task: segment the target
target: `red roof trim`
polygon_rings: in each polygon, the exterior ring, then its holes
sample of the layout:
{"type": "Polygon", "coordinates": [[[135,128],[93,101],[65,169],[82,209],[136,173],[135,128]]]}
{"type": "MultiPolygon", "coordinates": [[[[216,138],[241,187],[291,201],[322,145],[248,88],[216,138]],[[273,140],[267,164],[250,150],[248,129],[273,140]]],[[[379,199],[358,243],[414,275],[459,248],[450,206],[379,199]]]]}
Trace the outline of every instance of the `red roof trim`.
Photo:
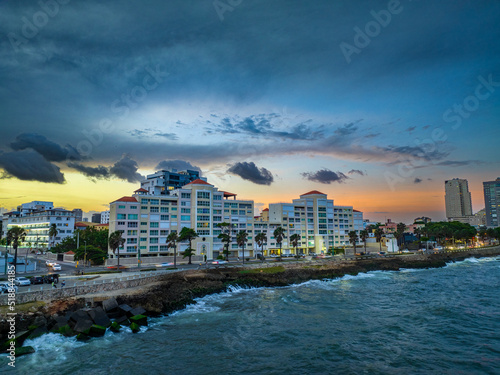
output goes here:
{"type": "Polygon", "coordinates": [[[311,191],[301,195],[301,196],[312,195],[328,195],[326,194],[325,194],[316,190],[312,190],[314,191],[311,191]]]}
{"type": "Polygon", "coordinates": [[[149,191],[143,188],[140,188],[134,191],[135,192],[147,192],[149,191]]]}
{"type": "Polygon", "coordinates": [[[266,208],[262,211],[269,211],[269,208],[266,208]]]}
{"type": "Polygon", "coordinates": [[[203,185],[207,185],[214,186],[212,185],[207,182],[200,179],[197,179],[193,181],[185,185],[185,186],[194,184],[203,185]]]}
{"type": "Polygon", "coordinates": [[[125,196],[121,198],[110,203],[121,202],[133,202],[137,203],[138,201],[133,197],[125,196]]]}

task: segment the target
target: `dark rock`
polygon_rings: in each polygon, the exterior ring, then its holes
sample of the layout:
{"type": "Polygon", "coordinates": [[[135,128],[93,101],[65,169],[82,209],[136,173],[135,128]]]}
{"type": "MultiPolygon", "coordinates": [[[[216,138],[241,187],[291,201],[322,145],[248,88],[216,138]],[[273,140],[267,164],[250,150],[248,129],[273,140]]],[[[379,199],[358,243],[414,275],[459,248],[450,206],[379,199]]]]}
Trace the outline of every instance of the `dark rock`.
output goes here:
{"type": "Polygon", "coordinates": [[[89,315],[88,315],[87,311],[81,309],[72,313],[69,317],[69,321],[72,321],[76,323],[80,320],[90,319],[89,315]]]}
{"type": "Polygon", "coordinates": [[[57,329],[53,329],[52,332],[61,334],[65,336],[65,337],[69,337],[74,336],[74,332],[69,325],[66,325],[62,327],[57,329]]]}
{"type": "Polygon", "coordinates": [[[126,304],[121,304],[118,309],[119,309],[120,312],[126,315],[128,312],[132,310],[132,307],[126,304]]]}
{"type": "Polygon", "coordinates": [[[58,329],[68,324],[66,317],[62,316],[54,316],[53,319],[55,323],[52,327],[51,329],[58,329]]]}
{"type": "Polygon", "coordinates": [[[33,347],[29,346],[24,346],[26,347],[22,347],[16,348],[15,352],[15,356],[16,358],[21,356],[23,355],[30,354],[35,352],[35,350],[33,347]]]}
{"type": "Polygon", "coordinates": [[[104,335],[106,331],[106,327],[101,326],[97,325],[93,324],[95,325],[92,325],[89,331],[89,336],[92,337],[99,337],[104,336],[104,335]]]}
{"type": "Polygon", "coordinates": [[[126,326],[130,325],[130,322],[127,316],[123,315],[115,319],[115,322],[121,325],[126,325],[126,326]]]}
{"type": "Polygon", "coordinates": [[[11,341],[15,343],[15,347],[21,347],[26,339],[28,338],[32,331],[33,330],[29,330],[27,331],[23,331],[16,334],[14,338],[11,339],[6,341],[0,345],[0,352],[3,352],[10,348],[11,341]]]}
{"type": "Polygon", "coordinates": [[[37,315],[34,320],[33,323],[33,325],[37,325],[35,326],[40,327],[47,325],[47,320],[44,315],[37,315]]]}
{"type": "Polygon", "coordinates": [[[131,329],[133,333],[138,333],[140,331],[140,327],[139,325],[135,323],[131,323],[130,325],[130,329],[131,329]]]}
{"type": "Polygon", "coordinates": [[[135,323],[141,326],[148,326],[147,317],[143,315],[136,315],[129,318],[132,323],[135,323]]]}
{"type": "Polygon", "coordinates": [[[108,327],[111,323],[110,319],[109,318],[101,307],[96,308],[89,311],[89,315],[92,319],[96,325],[98,325],[108,327]]]}
{"type": "Polygon", "coordinates": [[[118,304],[115,298],[110,298],[110,299],[103,301],[102,304],[103,310],[107,312],[110,312],[118,308],[118,304]]]}
{"type": "Polygon", "coordinates": [[[76,324],[73,329],[74,331],[79,333],[83,333],[89,330],[93,324],[93,321],[89,319],[80,319],[76,324]]]}
{"type": "Polygon", "coordinates": [[[77,340],[81,341],[85,341],[90,339],[90,338],[87,334],[83,333],[78,333],[77,337],[76,335],[77,340]]]}
{"type": "Polygon", "coordinates": [[[141,307],[136,307],[128,312],[127,314],[129,317],[137,315],[146,315],[146,313],[147,313],[145,309],[141,307]]]}
{"type": "Polygon", "coordinates": [[[121,328],[121,325],[115,321],[115,322],[112,323],[110,327],[110,330],[114,332],[119,332],[121,328]]]}
{"type": "Polygon", "coordinates": [[[49,332],[46,326],[40,326],[42,327],[38,327],[32,331],[30,335],[29,334],[28,339],[33,339],[38,337],[49,332]]]}

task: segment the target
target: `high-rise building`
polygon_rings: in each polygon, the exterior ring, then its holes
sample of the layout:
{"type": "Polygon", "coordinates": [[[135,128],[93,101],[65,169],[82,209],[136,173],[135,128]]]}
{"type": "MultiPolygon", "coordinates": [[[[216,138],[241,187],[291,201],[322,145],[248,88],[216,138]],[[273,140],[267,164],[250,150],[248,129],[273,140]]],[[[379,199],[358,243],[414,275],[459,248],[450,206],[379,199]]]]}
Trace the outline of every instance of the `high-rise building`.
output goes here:
{"type": "Polygon", "coordinates": [[[107,224],[109,223],[109,219],[110,211],[104,211],[102,212],[101,213],[101,218],[100,223],[103,224],[107,224]]]}
{"type": "Polygon", "coordinates": [[[486,226],[494,228],[499,227],[500,205],[500,178],[498,178],[494,181],[483,182],[485,204],[486,222],[486,226]]]}
{"type": "Polygon", "coordinates": [[[175,169],[170,170],[164,170],[158,171],[151,175],[147,175],[146,180],[141,181],[141,188],[135,192],[146,192],[152,195],[168,195],[170,191],[184,186],[193,181],[198,179],[206,181],[206,178],[200,176],[200,171],[188,170],[178,171],[175,169]]]}
{"type": "Polygon", "coordinates": [[[460,179],[456,178],[452,180],[445,181],[445,194],[446,216],[449,221],[462,221],[467,222],[473,214],[472,210],[471,197],[468,187],[468,181],[465,179],[460,179]]]}
{"type": "Polygon", "coordinates": [[[101,221],[101,213],[95,213],[93,214],[92,214],[91,218],[91,222],[94,223],[99,223],[100,225],[101,221]]]}

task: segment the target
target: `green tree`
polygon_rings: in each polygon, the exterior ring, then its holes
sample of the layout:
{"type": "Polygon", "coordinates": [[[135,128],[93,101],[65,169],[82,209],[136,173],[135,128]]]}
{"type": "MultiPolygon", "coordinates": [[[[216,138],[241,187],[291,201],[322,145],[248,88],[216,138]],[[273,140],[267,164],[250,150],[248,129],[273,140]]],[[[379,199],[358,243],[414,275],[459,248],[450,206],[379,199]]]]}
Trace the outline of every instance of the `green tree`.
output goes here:
{"type": "Polygon", "coordinates": [[[107,251],[103,251],[100,247],[96,247],[92,245],[87,245],[85,246],[80,246],[80,248],[76,249],[74,259],[77,260],[90,260],[92,264],[96,265],[100,265],[104,264],[105,259],[108,259],[108,255],[107,251]]]}
{"type": "Polygon", "coordinates": [[[174,268],[176,268],[176,264],[177,246],[177,242],[179,241],[179,237],[176,231],[173,231],[168,235],[167,240],[167,247],[169,248],[173,248],[174,250],[174,268]]]}
{"type": "Polygon", "coordinates": [[[57,227],[55,223],[52,223],[49,228],[49,232],[48,234],[49,236],[52,240],[52,244],[51,249],[55,244],[55,239],[59,232],[58,231],[57,227]]]}
{"type": "Polygon", "coordinates": [[[186,241],[189,243],[189,248],[184,251],[183,255],[184,259],[185,257],[189,257],[189,259],[188,264],[192,264],[191,262],[191,258],[195,253],[193,249],[192,248],[192,242],[196,237],[197,239],[198,235],[195,230],[191,228],[183,227],[180,232],[179,235],[179,242],[186,241]]]}
{"type": "Polygon", "coordinates": [[[490,245],[491,244],[491,240],[495,238],[496,234],[496,233],[495,229],[491,228],[488,228],[487,230],[487,234],[489,241],[490,245]]]}
{"type": "Polygon", "coordinates": [[[236,236],[238,246],[242,249],[242,253],[243,263],[244,265],[245,257],[245,250],[246,244],[248,241],[248,234],[245,230],[241,230],[237,235],[237,238],[236,236]]]}
{"type": "Polygon", "coordinates": [[[366,253],[366,241],[368,237],[368,231],[366,230],[361,230],[359,235],[361,240],[364,244],[364,245],[365,255],[366,253]]]}
{"type": "Polygon", "coordinates": [[[117,257],[117,268],[119,268],[120,264],[120,259],[119,248],[123,246],[125,242],[125,240],[122,236],[122,232],[120,231],[115,231],[110,234],[108,241],[109,245],[109,246],[112,250],[114,254],[116,251],[117,257]]]}
{"type": "Polygon", "coordinates": [[[260,232],[254,238],[258,246],[261,247],[261,261],[264,262],[264,254],[263,249],[264,243],[268,242],[267,241],[267,237],[265,233],[261,232],[260,232]]]}
{"type": "Polygon", "coordinates": [[[299,259],[298,248],[298,244],[301,239],[301,237],[298,233],[291,235],[290,238],[291,245],[295,248],[295,256],[298,260],[299,259]]]}
{"type": "Polygon", "coordinates": [[[281,260],[282,256],[282,243],[285,236],[285,232],[283,228],[280,226],[274,230],[273,234],[277,243],[279,244],[279,260],[281,260]]]}
{"type": "Polygon", "coordinates": [[[397,240],[398,248],[399,246],[401,251],[401,248],[404,244],[402,240],[406,229],[406,225],[403,223],[398,223],[397,225],[397,229],[394,234],[397,240]]]}
{"type": "Polygon", "coordinates": [[[226,261],[230,260],[229,259],[229,255],[230,253],[229,248],[231,241],[231,224],[226,222],[224,222],[217,225],[219,226],[217,227],[221,228],[222,232],[218,235],[218,238],[220,238],[222,243],[224,244],[224,248],[223,253],[224,253],[226,257],[226,261]]]}
{"type": "Polygon", "coordinates": [[[15,226],[7,230],[7,243],[11,245],[14,249],[14,257],[15,273],[17,269],[17,251],[22,242],[24,242],[27,235],[27,231],[21,227],[17,226],[15,226]]]}
{"type": "Polygon", "coordinates": [[[378,243],[379,243],[380,251],[382,251],[382,246],[381,248],[382,242],[381,240],[384,234],[384,231],[380,228],[376,228],[374,234],[378,243]]]}
{"type": "Polygon", "coordinates": [[[356,231],[351,231],[348,233],[349,239],[349,241],[352,245],[353,243],[354,250],[354,254],[356,254],[356,245],[359,239],[358,234],[357,235],[356,231]]]}

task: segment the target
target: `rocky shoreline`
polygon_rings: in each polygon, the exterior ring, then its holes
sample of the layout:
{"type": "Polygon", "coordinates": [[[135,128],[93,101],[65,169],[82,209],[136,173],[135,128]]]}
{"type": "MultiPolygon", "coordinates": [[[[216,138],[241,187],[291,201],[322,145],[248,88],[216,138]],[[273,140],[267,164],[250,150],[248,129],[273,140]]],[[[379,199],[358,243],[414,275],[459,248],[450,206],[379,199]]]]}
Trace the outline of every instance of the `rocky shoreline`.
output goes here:
{"type": "MultiPolygon", "coordinates": [[[[372,271],[397,271],[404,268],[435,268],[444,267],[448,262],[463,260],[470,257],[486,257],[500,255],[500,246],[450,253],[426,255],[398,256],[393,258],[377,258],[340,261],[330,261],[326,260],[312,264],[306,263],[286,263],[274,262],[263,267],[225,268],[183,271],[162,276],[159,281],[132,293],[128,289],[116,290],[114,295],[96,295],[91,298],[80,297],[43,303],[28,304],[16,316],[16,331],[19,338],[18,347],[22,346],[23,338],[35,337],[47,332],[57,332],[68,336],[79,335],[80,339],[102,335],[104,330],[108,327],[113,330],[119,330],[122,325],[132,326],[133,330],[138,331],[137,326],[147,324],[146,317],[165,315],[194,303],[196,298],[225,291],[232,286],[249,287],[280,287],[316,279],[330,279],[372,271]]],[[[10,326],[6,314],[2,313],[0,320],[0,346],[4,351],[10,326]]]]}

